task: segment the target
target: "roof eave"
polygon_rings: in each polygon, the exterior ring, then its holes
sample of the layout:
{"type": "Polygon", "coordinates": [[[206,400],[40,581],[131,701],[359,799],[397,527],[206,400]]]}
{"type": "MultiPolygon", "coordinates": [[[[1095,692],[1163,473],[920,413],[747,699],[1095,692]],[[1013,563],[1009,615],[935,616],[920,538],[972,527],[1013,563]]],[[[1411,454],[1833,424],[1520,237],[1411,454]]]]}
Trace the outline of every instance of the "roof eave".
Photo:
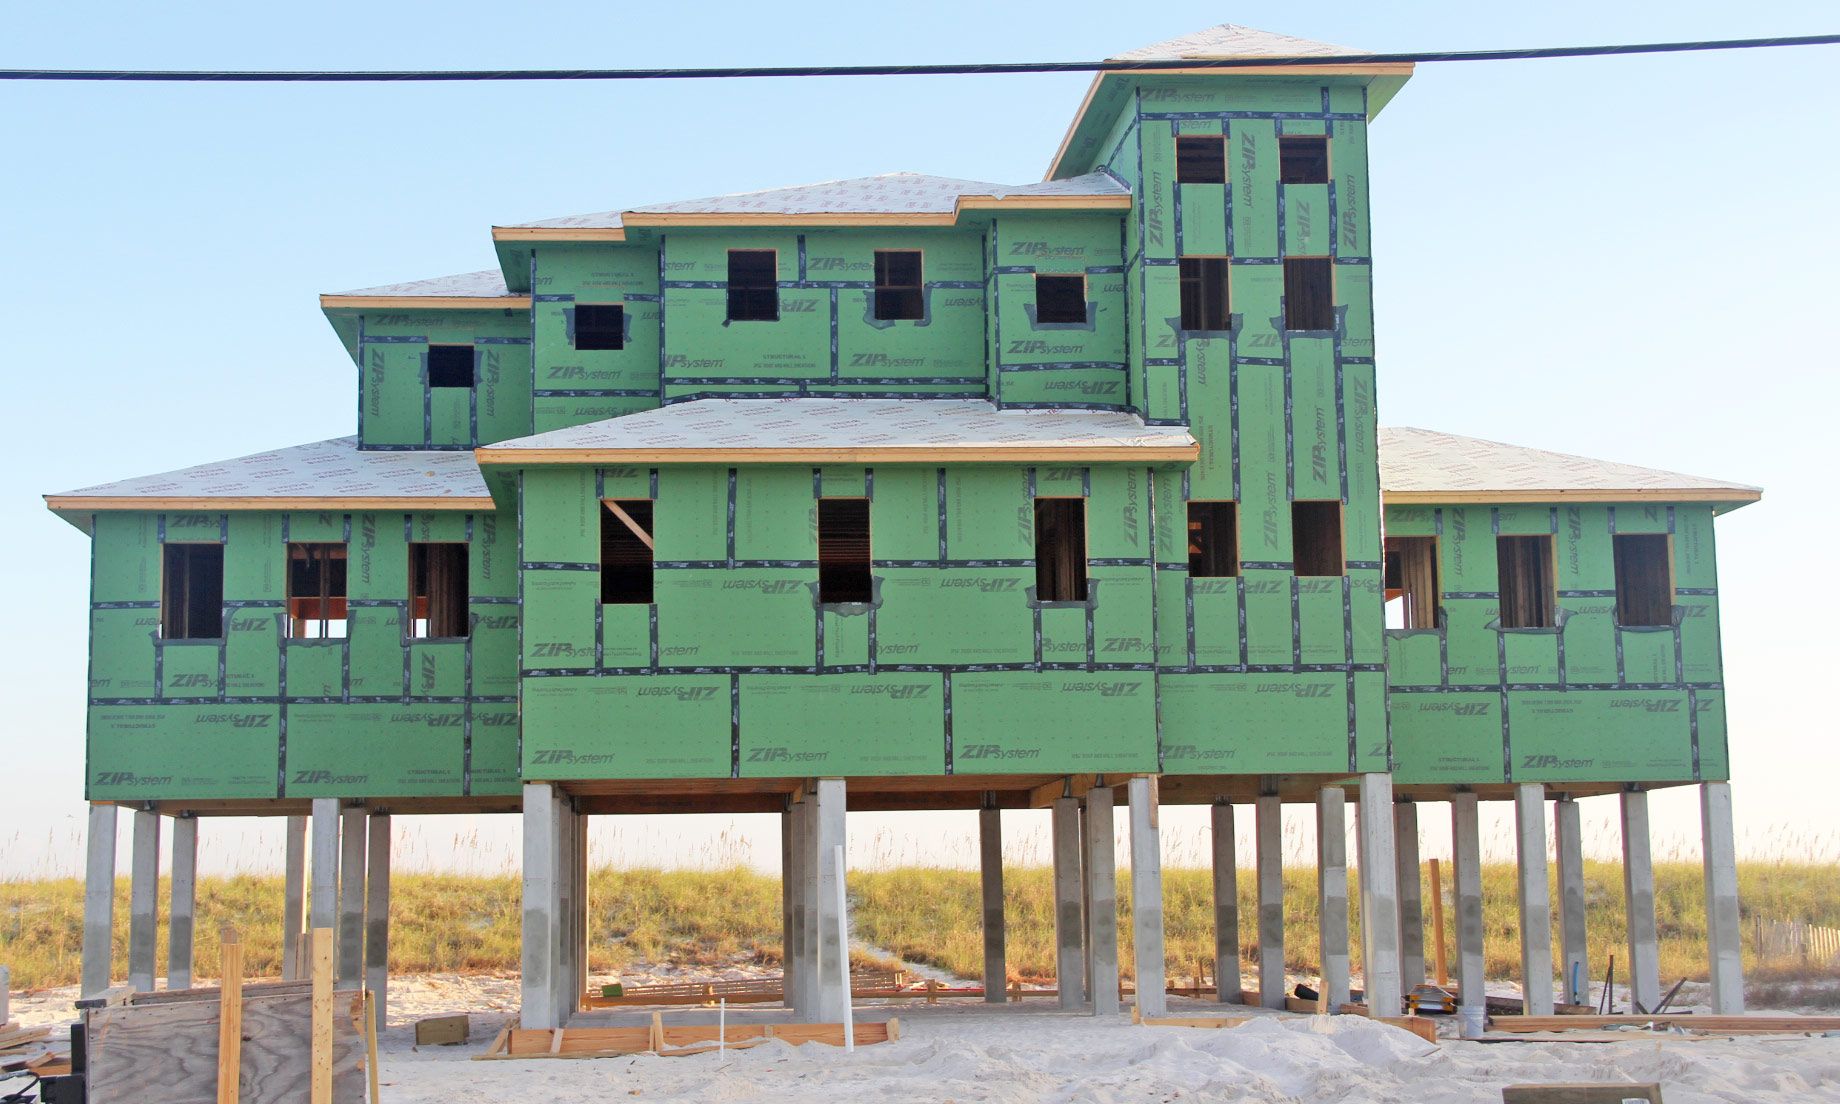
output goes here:
{"type": "Polygon", "coordinates": [[[323,310],[453,310],[520,310],[529,308],[532,299],[527,295],[485,296],[399,295],[369,295],[321,294],[320,303],[323,310]]]}
{"type": "Polygon", "coordinates": [[[956,463],[1058,463],[1103,462],[1193,463],[1199,456],[1199,444],[1192,442],[1182,445],[1156,446],[857,446],[794,448],[476,448],[474,455],[480,466],[513,466],[668,463],[781,464],[956,463]]]}
{"type": "Polygon", "coordinates": [[[1461,505],[1530,504],[1576,501],[1598,503],[1712,503],[1721,514],[1761,500],[1763,492],[1755,488],[1724,487],[1720,488],[1526,489],[1500,490],[1419,490],[1409,491],[1381,490],[1384,505],[1461,505]]]}
{"type": "MultiPolygon", "coordinates": [[[[1304,59],[1294,59],[1290,64],[1261,64],[1255,59],[1248,59],[1244,68],[1228,67],[1105,70],[1095,74],[1048,168],[1044,181],[1060,178],[1064,160],[1104,81],[1109,78],[1132,76],[1190,75],[1293,76],[1304,74],[1319,76],[1366,76],[1368,86],[1381,94],[1370,95],[1368,115],[1370,121],[1394,97],[1413,73],[1414,65],[1408,62],[1382,62],[1339,64],[1331,60],[1313,64],[1304,59]]],[[[1091,171],[1091,165],[1080,171],[1091,171]]]]}
{"type": "Polygon", "coordinates": [[[414,512],[490,510],[494,508],[491,497],[457,496],[285,496],[126,496],[44,495],[47,508],[61,515],[99,512],[214,511],[273,511],[328,510],[377,511],[401,510],[414,512]]]}

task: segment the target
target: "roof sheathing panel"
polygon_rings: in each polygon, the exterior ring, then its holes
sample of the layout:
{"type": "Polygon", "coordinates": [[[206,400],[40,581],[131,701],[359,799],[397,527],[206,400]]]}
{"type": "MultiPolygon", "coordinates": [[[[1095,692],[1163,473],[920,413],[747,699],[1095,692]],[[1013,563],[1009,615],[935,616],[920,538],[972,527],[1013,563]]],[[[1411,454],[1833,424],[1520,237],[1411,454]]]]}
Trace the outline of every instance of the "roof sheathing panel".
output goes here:
{"type": "Polygon", "coordinates": [[[1760,499],[1762,491],[1754,486],[1415,428],[1382,428],[1379,433],[1379,455],[1383,497],[1390,504],[1457,502],[1549,502],[1559,498],[1601,501],[1708,501],[1740,504],[1760,499]]]}

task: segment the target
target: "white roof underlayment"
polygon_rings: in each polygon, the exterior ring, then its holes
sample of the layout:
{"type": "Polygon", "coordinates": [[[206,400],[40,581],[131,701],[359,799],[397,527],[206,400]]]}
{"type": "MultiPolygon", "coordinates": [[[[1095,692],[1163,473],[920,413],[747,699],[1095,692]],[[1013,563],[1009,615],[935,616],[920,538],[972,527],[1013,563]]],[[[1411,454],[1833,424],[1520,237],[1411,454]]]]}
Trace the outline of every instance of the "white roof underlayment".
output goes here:
{"type": "Polygon", "coordinates": [[[1135,415],[1124,412],[1066,409],[999,409],[983,399],[764,398],[760,399],[702,399],[494,444],[488,450],[657,451],[714,449],[744,453],[748,450],[917,449],[976,452],[1009,449],[1161,449],[1194,447],[1196,441],[1183,426],[1148,426],[1135,415]]]}
{"type": "Polygon", "coordinates": [[[471,451],[361,451],[355,436],[272,450],[224,461],[108,483],[48,496],[57,508],[81,509],[83,499],[290,499],[346,498],[361,499],[486,499],[490,496],[471,451]]]}
{"type": "Polygon", "coordinates": [[[517,224],[521,227],[570,228],[616,228],[623,225],[622,214],[782,214],[790,216],[824,214],[953,214],[962,196],[1006,198],[1024,196],[1106,197],[1130,195],[1129,188],[1109,173],[1097,172],[1064,180],[1012,185],[904,172],[670,202],[517,224]]]}
{"type": "Polygon", "coordinates": [[[495,268],[487,270],[398,283],[334,293],[340,296],[417,296],[459,298],[498,298],[517,294],[508,290],[501,270],[495,268]]]}
{"type": "Polygon", "coordinates": [[[1365,54],[1369,51],[1319,42],[1234,24],[1222,24],[1115,55],[1111,60],[1162,60],[1273,57],[1328,57],[1365,54]]]}
{"type": "Polygon", "coordinates": [[[1667,492],[1729,493],[1732,501],[1752,500],[1761,494],[1758,488],[1730,482],[1416,428],[1380,428],[1378,435],[1380,476],[1383,493],[1392,496],[1416,494],[1528,495],[1549,492],[1569,497],[1587,498],[1594,493],[1653,494],[1664,498],[1667,492]]]}

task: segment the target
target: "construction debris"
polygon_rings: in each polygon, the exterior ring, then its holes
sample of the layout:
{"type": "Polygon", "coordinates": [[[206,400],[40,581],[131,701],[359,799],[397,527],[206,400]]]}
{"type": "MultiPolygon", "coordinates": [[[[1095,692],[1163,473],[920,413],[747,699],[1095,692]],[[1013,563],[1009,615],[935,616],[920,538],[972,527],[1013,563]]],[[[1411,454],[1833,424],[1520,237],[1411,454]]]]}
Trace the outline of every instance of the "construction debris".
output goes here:
{"type": "MultiPolygon", "coordinates": [[[[665,1027],[660,1013],[653,1013],[649,1027],[577,1027],[554,1029],[503,1029],[486,1053],[475,1056],[475,1060],[558,1058],[595,1058],[647,1053],[668,1057],[682,1057],[724,1049],[747,1049],[775,1039],[794,1045],[816,1042],[836,1046],[844,1046],[844,1024],[689,1025],[665,1027]]],[[[899,1019],[891,1019],[885,1023],[853,1023],[854,1043],[859,1046],[899,1040],[899,1019]]]]}

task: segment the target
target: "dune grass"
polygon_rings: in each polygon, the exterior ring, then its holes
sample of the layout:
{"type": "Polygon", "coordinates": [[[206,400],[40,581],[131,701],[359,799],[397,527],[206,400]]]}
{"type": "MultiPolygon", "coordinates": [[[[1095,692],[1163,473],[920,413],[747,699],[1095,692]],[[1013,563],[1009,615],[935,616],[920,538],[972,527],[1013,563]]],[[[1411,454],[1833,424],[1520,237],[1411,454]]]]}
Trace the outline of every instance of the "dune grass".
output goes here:
{"type": "MultiPolygon", "coordinates": [[[[744,959],[776,965],[780,954],[780,887],[778,877],[740,865],[714,869],[599,868],[591,881],[593,969],[612,973],[636,961],[712,964],[744,959]]],[[[394,972],[515,973],[519,962],[520,886],[515,874],[468,875],[399,872],[393,878],[391,958],[394,972]]],[[[910,961],[927,963],[967,978],[980,976],[982,956],[978,873],[972,870],[905,865],[851,873],[853,935],[910,961]]],[[[0,964],[11,966],[13,987],[26,989],[71,984],[79,977],[83,888],[77,879],[0,880],[0,964]]],[[[214,978],[218,967],[218,931],[227,924],[244,932],[248,968],[254,976],[279,973],[280,877],[239,875],[200,879],[196,974],[214,978]]],[[[1747,861],[1738,870],[1745,915],[1840,926],[1840,862],[1747,861]]],[[[1655,866],[1662,972],[1667,979],[1705,977],[1705,917],[1701,870],[1695,862],[1669,861],[1655,866]]],[[[1006,868],[1008,966],[1012,978],[1047,981],[1054,973],[1050,871],[1042,866],[1006,868]]],[[[1167,966],[1172,977],[1213,972],[1213,904],[1208,870],[1174,866],[1164,871],[1167,966]]],[[[1491,977],[1513,977],[1519,969],[1514,867],[1494,862],[1483,870],[1486,968],[1491,977]]],[[[1597,975],[1608,952],[1624,960],[1621,871],[1616,863],[1587,861],[1585,871],[1591,962],[1597,975]]],[[[1308,975],[1316,970],[1315,872],[1299,866],[1286,870],[1286,960],[1291,970],[1308,975]]],[[[1240,871],[1241,959],[1250,970],[1256,931],[1252,872],[1240,871]]],[[[128,882],[117,883],[115,954],[118,969],[126,962],[128,882]]],[[[1121,924],[1121,965],[1130,974],[1131,934],[1128,919],[1121,924]]],[[[1129,878],[1120,876],[1120,917],[1129,917],[1129,878]]],[[[1446,869],[1445,913],[1454,940],[1453,899],[1446,869]]]]}

